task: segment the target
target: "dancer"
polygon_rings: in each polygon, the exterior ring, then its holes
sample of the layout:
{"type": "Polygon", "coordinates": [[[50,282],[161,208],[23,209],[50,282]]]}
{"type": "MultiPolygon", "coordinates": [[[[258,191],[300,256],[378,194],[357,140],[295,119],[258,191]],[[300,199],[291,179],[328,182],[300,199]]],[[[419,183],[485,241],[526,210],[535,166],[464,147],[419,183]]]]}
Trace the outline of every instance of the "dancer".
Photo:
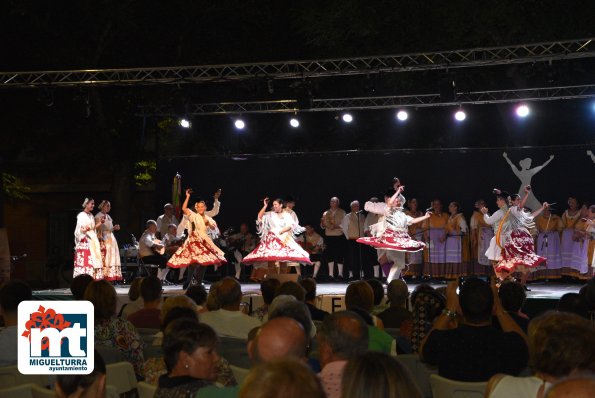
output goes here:
{"type": "Polygon", "coordinates": [[[501,248],[496,243],[496,235],[501,221],[508,211],[508,203],[509,193],[496,189],[492,190],[496,197],[496,205],[498,206],[498,210],[491,215],[488,215],[489,210],[484,205],[480,210],[483,215],[484,221],[486,224],[492,226],[495,235],[490,240],[489,246],[485,252],[486,257],[490,261],[495,272],[497,263],[502,259],[501,248]]]}
{"type": "Polygon", "coordinates": [[[280,269],[282,274],[287,272],[287,262],[292,262],[312,264],[309,257],[308,253],[295,241],[294,236],[304,231],[304,229],[295,223],[291,215],[283,210],[283,199],[274,199],[273,204],[272,211],[267,212],[269,201],[268,197],[263,200],[263,206],[258,214],[257,225],[257,231],[261,238],[260,242],[253,251],[242,260],[243,263],[248,264],[259,262],[268,262],[268,274],[276,273],[276,262],[280,262],[280,269]]]}
{"type": "Polygon", "coordinates": [[[533,218],[543,211],[543,209],[548,207],[547,201],[543,203],[541,208],[531,213],[525,212],[524,207],[531,190],[531,186],[525,186],[525,196],[521,199],[518,194],[513,195],[511,206],[500,222],[496,236],[496,243],[502,250],[502,258],[497,264],[495,270],[500,279],[504,279],[515,272],[522,272],[520,283],[528,291],[526,283],[529,273],[538,269],[545,265],[546,258],[539,256],[535,253],[534,242],[533,237],[528,230],[534,226],[533,218]]]}
{"type": "Polygon", "coordinates": [[[92,214],[94,207],[94,200],[86,197],[82,205],[83,210],[77,216],[77,222],[74,233],[75,241],[75,254],[73,278],[81,274],[87,274],[91,276],[96,280],[103,279],[103,275],[101,250],[96,231],[103,223],[104,219],[100,219],[97,225],[92,214]]]}
{"type": "Polygon", "coordinates": [[[101,210],[95,216],[95,222],[99,225],[98,234],[100,245],[103,264],[103,279],[114,282],[122,280],[120,252],[119,251],[118,244],[113,232],[120,230],[120,225],[114,223],[109,213],[111,209],[111,204],[108,200],[103,200],[98,207],[101,210]],[[100,220],[104,220],[103,224],[100,220]]]}
{"type": "Polygon", "coordinates": [[[360,243],[386,250],[385,259],[379,259],[382,263],[386,263],[389,259],[393,262],[387,278],[387,283],[398,277],[405,266],[405,254],[408,252],[415,252],[423,249],[425,244],[411,238],[408,233],[408,226],[414,224],[424,221],[430,217],[429,211],[423,216],[415,218],[406,215],[403,211],[404,198],[402,194],[404,186],[399,185],[392,197],[388,200],[384,220],[372,227],[373,236],[360,238],[356,241],[360,243]]]}
{"type": "MultiPolygon", "coordinates": [[[[373,278],[380,279],[380,265],[378,261],[377,254],[377,250],[370,246],[364,246],[364,261],[368,264],[372,264],[373,274],[373,278]]],[[[370,237],[371,235],[370,227],[375,224],[379,222],[380,215],[372,212],[368,211],[364,223],[364,236],[370,237]]],[[[378,203],[379,201],[377,197],[371,197],[367,202],[374,203],[378,203]]],[[[365,274],[365,268],[364,271],[364,278],[370,278],[371,276],[365,274]]]]}
{"type": "Polygon", "coordinates": [[[188,208],[188,204],[192,191],[191,187],[186,190],[186,197],[181,209],[189,222],[194,228],[185,242],[172,256],[168,262],[168,266],[175,268],[181,268],[188,267],[187,278],[183,288],[185,289],[193,283],[193,279],[196,269],[196,265],[198,265],[198,271],[195,278],[196,283],[201,284],[205,273],[206,267],[210,265],[218,265],[226,263],[224,253],[216,246],[208,235],[206,230],[216,228],[216,223],[212,218],[206,215],[206,205],[204,201],[198,201],[195,205],[196,213],[188,208]]]}

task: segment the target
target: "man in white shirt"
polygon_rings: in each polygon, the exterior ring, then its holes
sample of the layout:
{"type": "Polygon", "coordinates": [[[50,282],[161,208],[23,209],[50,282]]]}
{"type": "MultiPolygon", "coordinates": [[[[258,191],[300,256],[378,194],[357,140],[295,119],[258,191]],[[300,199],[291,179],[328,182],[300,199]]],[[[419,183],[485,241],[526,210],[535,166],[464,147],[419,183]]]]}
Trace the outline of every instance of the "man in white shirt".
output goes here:
{"type": "Polygon", "coordinates": [[[352,274],[354,280],[361,280],[362,254],[361,245],[355,241],[359,238],[364,236],[364,228],[365,218],[360,210],[360,203],[356,200],[350,203],[351,212],[345,215],[341,224],[341,228],[347,241],[345,257],[345,265],[350,274],[352,274]]]}
{"type": "Polygon", "coordinates": [[[330,200],[330,208],[323,213],[320,226],[324,231],[324,240],[326,244],[325,256],[328,263],[329,276],[329,280],[334,280],[334,264],[337,263],[338,277],[343,279],[343,264],[345,248],[345,238],[341,228],[341,224],[345,215],[345,211],[339,207],[340,203],[339,198],[333,196],[330,200]]]}
{"type": "Polygon", "coordinates": [[[157,223],[153,220],[148,220],[146,223],[146,229],[141,236],[139,243],[139,255],[144,264],[153,264],[158,265],[159,268],[157,277],[166,285],[172,284],[164,279],[170,269],[166,267],[167,259],[163,254],[165,249],[164,245],[156,238],[157,228],[157,223]]]}
{"type": "MultiPolygon", "coordinates": [[[[378,262],[376,249],[372,247],[364,244],[362,248],[364,260],[364,278],[368,279],[372,277],[372,275],[368,275],[366,271],[368,271],[369,265],[373,265],[373,278],[380,278],[380,266],[378,262]]],[[[370,212],[368,212],[365,219],[364,226],[364,236],[371,237],[371,226],[379,222],[380,215],[370,212]]],[[[371,197],[368,202],[375,203],[379,201],[377,197],[371,197]]]]}
{"type": "Polygon", "coordinates": [[[3,366],[15,365],[18,360],[17,340],[18,328],[18,305],[23,301],[32,300],[32,291],[30,286],[24,282],[19,280],[11,280],[0,287],[0,314],[3,317],[5,326],[0,332],[0,367],[3,366]]]}
{"type": "Polygon", "coordinates": [[[253,234],[249,230],[248,226],[245,222],[240,225],[240,232],[230,235],[228,239],[228,243],[233,249],[233,253],[236,261],[234,265],[235,265],[235,275],[236,279],[240,279],[241,273],[241,267],[242,259],[252,251],[256,246],[256,240],[253,234]]]}
{"type": "Polygon", "coordinates": [[[164,213],[158,217],[156,222],[157,228],[156,236],[161,239],[168,233],[168,229],[169,225],[174,224],[178,224],[179,222],[174,214],[174,206],[170,203],[166,203],[164,206],[164,213]]]}
{"type": "Polygon", "coordinates": [[[217,301],[221,306],[219,310],[204,312],[201,316],[201,322],[211,326],[219,336],[233,337],[247,340],[248,334],[253,328],[261,326],[261,322],[257,318],[248,316],[240,310],[240,304],[242,300],[242,293],[240,284],[233,277],[226,277],[221,280],[220,284],[215,287],[216,291],[215,294],[217,301]]]}

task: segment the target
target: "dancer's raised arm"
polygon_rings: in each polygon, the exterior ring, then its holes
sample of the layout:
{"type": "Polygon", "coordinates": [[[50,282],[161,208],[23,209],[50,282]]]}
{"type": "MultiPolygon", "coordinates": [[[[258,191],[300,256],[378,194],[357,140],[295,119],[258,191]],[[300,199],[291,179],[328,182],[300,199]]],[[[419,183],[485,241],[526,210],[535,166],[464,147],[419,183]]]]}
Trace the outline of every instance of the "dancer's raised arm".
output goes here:
{"type": "Polygon", "coordinates": [[[263,206],[261,209],[258,214],[258,220],[262,220],[263,217],[265,213],[269,203],[269,199],[267,196],[263,201],[263,206]]]}
{"type": "Polygon", "coordinates": [[[192,191],[193,193],[192,188],[188,188],[187,190],[186,188],[186,197],[184,201],[182,206],[182,210],[185,215],[189,216],[194,212],[188,208],[188,204],[192,191]]]}

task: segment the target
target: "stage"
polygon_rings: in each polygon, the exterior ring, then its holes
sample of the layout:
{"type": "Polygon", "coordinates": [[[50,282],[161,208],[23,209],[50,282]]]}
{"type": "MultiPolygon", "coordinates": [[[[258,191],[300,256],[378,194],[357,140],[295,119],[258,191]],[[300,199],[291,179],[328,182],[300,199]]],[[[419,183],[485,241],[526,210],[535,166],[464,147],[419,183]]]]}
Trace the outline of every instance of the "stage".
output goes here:
{"type": "MultiPolygon", "coordinates": [[[[555,281],[551,282],[536,282],[528,285],[531,291],[527,292],[527,300],[523,309],[526,314],[533,317],[549,309],[556,309],[557,302],[561,296],[567,293],[577,293],[584,284],[555,281]]],[[[317,286],[318,306],[324,310],[330,312],[344,309],[343,299],[348,283],[319,283],[317,286]]],[[[256,308],[263,304],[258,283],[242,283],[241,287],[244,294],[244,301],[248,303],[251,308],[256,308]]],[[[33,295],[35,300],[73,300],[68,288],[49,290],[34,290],[33,295]]],[[[115,287],[118,297],[118,308],[128,301],[128,285],[115,287]]],[[[172,286],[164,286],[164,298],[184,293],[181,284],[172,286]]],[[[411,293],[420,283],[409,282],[408,286],[411,293]]],[[[447,283],[428,283],[435,288],[445,287],[447,283]]],[[[210,285],[207,282],[206,287],[208,291],[210,285]]]]}

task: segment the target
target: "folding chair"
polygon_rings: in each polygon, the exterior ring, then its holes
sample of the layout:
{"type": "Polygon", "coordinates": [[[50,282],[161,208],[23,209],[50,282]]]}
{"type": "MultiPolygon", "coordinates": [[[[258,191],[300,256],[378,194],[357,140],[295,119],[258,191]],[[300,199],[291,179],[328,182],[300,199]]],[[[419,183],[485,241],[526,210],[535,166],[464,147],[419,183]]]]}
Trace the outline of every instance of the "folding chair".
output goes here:
{"type": "Polygon", "coordinates": [[[433,395],[434,398],[483,398],[487,387],[487,382],[464,382],[447,379],[436,374],[432,374],[430,377],[430,382],[433,395]]]}

